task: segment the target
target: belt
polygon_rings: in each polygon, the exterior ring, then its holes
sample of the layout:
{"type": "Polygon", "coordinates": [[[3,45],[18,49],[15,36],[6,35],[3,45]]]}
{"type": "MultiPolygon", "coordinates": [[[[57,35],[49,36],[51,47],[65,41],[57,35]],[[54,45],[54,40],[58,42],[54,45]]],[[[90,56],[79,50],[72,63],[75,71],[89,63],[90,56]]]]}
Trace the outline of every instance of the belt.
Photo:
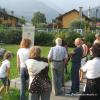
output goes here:
{"type": "Polygon", "coordinates": [[[55,62],[61,62],[65,60],[63,60],[51,60],[55,62]]]}

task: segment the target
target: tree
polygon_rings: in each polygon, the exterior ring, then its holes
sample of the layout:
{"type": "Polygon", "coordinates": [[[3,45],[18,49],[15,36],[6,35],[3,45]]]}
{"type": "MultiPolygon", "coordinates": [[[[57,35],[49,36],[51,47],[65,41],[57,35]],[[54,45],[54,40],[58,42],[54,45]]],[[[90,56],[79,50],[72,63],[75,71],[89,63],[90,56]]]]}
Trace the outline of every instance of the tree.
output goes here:
{"type": "Polygon", "coordinates": [[[95,23],[96,19],[99,23],[100,22],[100,18],[95,19],[97,18],[95,17],[91,17],[91,18],[95,23]]]}
{"type": "Polygon", "coordinates": [[[14,15],[14,11],[11,11],[11,15],[14,15]]]}
{"type": "Polygon", "coordinates": [[[46,24],[46,19],[45,14],[42,13],[38,11],[39,12],[34,13],[34,15],[32,19],[32,24],[36,27],[40,26],[38,25],[43,23],[46,24]]]}
{"type": "Polygon", "coordinates": [[[26,22],[24,15],[23,17],[22,15],[19,21],[21,24],[25,24],[26,22]]]}
{"type": "Polygon", "coordinates": [[[77,29],[83,29],[87,27],[88,27],[88,22],[84,20],[80,21],[82,20],[75,19],[77,20],[72,21],[70,26],[72,27],[70,28],[77,29]]]}

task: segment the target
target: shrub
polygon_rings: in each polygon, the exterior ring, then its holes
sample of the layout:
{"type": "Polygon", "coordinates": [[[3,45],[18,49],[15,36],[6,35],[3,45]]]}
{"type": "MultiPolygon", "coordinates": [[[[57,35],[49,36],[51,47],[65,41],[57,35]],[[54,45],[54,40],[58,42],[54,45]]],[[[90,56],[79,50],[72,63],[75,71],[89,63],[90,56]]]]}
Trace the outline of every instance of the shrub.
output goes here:
{"type": "Polygon", "coordinates": [[[20,30],[6,29],[2,30],[0,30],[0,40],[5,43],[8,44],[19,44],[21,40],[22,36],[22,31],[20,30]]]}
{"type": "Polygon", "coordinates": [[[77,37],[81,37],[81,35],[73,31],[66,31],[68,32],[64,32],[56,33],[55,38],[59,37],[63,39],[67,44],[69,47],[73,47],[74,45],[74,41],[77,37]]]}
{"type": "Polygon", "coordinates": [[[35,45],[41,45],[44,46],[42,45],[47,46],[53,45],[53,43],[54,35],[49,33],[42,32],[40,33],[36,33],[35,36],[35,45]]]}

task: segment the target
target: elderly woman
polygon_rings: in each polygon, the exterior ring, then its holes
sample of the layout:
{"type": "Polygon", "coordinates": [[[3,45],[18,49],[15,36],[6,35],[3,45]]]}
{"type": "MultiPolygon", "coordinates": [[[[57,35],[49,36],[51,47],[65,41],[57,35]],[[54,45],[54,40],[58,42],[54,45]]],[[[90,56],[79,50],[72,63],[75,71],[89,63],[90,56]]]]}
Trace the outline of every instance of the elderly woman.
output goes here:
{"type": "Polygon", "coordinates": [[[98,43],[97,43],[93,45],[92,49],[93,59],[88,61],[87,62],[82,69],[84,73],[85,71],[86,73],[87,81],[85,91],[86,96],[85,94],[85,96],[81,96],[79,100],[100,100],[100,44],[98,43]]]}
{"type": "Polygon", "coordinates": [[[40,100],[40,96],[41,98],[41,100],[50,100],[50,94],[51,86],[48,74],[49,67],[48,66],[48,60],[45,58],[40,57],[41,53],[41,52],[40,48],[36,46],[32,46],[30,49],[29,55],[29,59],[26,61],[26,65],[29,73],[29,100],[40,100]]]}

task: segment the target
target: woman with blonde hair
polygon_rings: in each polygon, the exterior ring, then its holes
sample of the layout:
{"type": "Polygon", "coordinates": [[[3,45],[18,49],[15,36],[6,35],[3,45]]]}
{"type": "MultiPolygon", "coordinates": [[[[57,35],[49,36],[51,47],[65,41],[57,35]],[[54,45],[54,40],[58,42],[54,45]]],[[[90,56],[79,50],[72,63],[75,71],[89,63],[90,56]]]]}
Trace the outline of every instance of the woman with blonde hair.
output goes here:
{"type": "Polygon", "coordinates": [[[26,38],[22,39],[22,40],[20,44],[20,47],[17,52],[17,67],[20,73],[21,82],[20,93],[20,100],[25,100],[25,95],[26,87],[27,73],[27,69],[25,63],[25,62],[29,57],[29,49],[31,44],[31,40],[26,38]]]}
{"type": "Polygon", "coordinates": [[[10,60],[12,56],[12,53],[9,51],[7,51],[4,55],[3,59],[4,59],[2,62],[2,63],[0,67],[0,80],[2,81],[3,85],[4,86],[0,87],[0,94],[4,89],[6,94],[7,93],[9,89],[10,83],[9,77],[10,71],[10,60]]]}
{"type": "Polygon", "coordinates": [[[51,86],[48,74],[49,69],[48,64],[48,60],[46,58],[42,58],[41,55],[41,49],[37,46],[32,46],[30,49],[29,55],[29,59],[26,61],[26,65],[28,70],[29,76],[29,100],[40,100],[40,96],[41,98],[41,100],[50,100],[50,94],[51,86]]]}

